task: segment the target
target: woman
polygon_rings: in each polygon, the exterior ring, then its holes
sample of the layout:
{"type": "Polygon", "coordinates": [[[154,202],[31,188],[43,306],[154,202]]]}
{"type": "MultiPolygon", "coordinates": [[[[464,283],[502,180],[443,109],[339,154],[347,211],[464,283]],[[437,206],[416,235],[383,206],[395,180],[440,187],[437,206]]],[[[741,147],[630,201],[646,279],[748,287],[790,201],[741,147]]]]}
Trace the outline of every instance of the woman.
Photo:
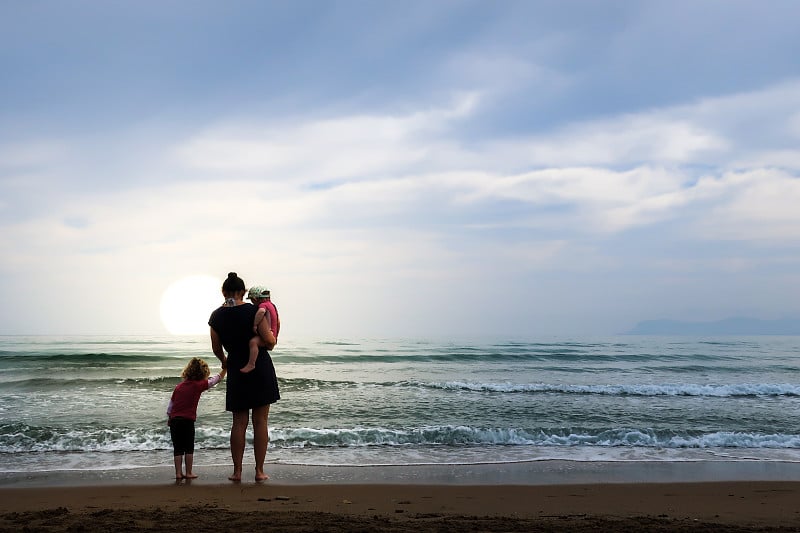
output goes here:
{"type": "Polygon", "coordinates": [[[255,467],[255,481],[265,481],[269,476],[263,471],[268,441],[268,417],[270,405],[280,399],[276,373],[267,349],[272,349],[276,341],[266,321],[261,321],[258,334],[269,341],[267,347],[260,347],[255,370],[244,374],[239,370],[247,364],[249,356],[249,340],[254,336],[253,323],[257,308],[243,299],[246,291],[244,281],[231,271],[222,286],[222,293],[225,298],[225,304],[213,312],[209,320],[212,350],[228,371],[226,398],[226,410],[233,413],[230,441],[234,471],[229,480],[241,481],[246,434],[251,410],[253,424],[255,467]]]}

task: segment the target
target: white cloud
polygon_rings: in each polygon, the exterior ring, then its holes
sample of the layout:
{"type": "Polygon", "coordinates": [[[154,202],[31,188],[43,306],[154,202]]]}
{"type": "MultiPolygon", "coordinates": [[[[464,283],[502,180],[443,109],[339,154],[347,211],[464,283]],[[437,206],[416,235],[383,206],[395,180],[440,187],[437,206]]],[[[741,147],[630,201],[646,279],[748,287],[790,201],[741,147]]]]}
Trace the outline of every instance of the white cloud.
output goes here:
{"type": "MultiPolygon", "coordinates": [[[[176,156],[173,168],[142,168],[142,172],[183,177],[190,182],[182,186],[172,184],[143,191],[127,190],[114,200],[73,198],[72,207],[66,207],[59,220],[87,219],[86,204],[107,206],[93,217],[104,221],[133,197],[139,210],[150,204],[171,213],[174,229],[167,225],[158,232],[168,236],[192,227],[223,226],[248,228],[263,222],[261,214],[270,213],[270,223],[281,227],[314,222],[367,221],[396,214],[412,225],[436,218],[431,205],[455,212],[477,209],[486,214],[499,202],[509,201],[529,205],[532,215],[547,217],[543,210],[553,206],[570,208],[577,227],[614,232],[675,217],[699,202],[710,212],[752,218],[754,214],[740,206],[726,210],[724,204],[736,182],[704,167],[705,155],[712,161],[735,158],[742,150],[740,125],[727,118],[735,108],[743,122],[765,110],[776,121],[783,114],[785,143],[796,140],[797,84],[788,83],[756,92],[706,100],[690,105],[567,125],[547,135],[468,143],[460,143],[456,126],[477,113],[481,101],[475,93],[466,93],[441,108],[429,108],[400,115],[355,115],[278,124],[222,123],[165,149],[176,156]],[[176,199],[186,208],[174,210],[176,199]],[[191,182],[193,175],[204,180],[191,182]]],[[[19,153],[18,159],[52,172],[53,150],[38,145],[0,147],[0,153],[19,153]]],[[[105,237],[96,229],[100,241],[112,241],[111,235],[147,235],[156,232],[155,217],[130,217],[128,227],[108,229],[105,237]]],[[[795,149],[753,152],[749,159],[768,167],[777,163],[790,164],[798,158],[795,149]]],[[[766,200],[770,193],[759,188],[776,186],[774,182],[751,180],[747,193],[766,200]]],[[[770,221],[782,226],[793,219],[789,208],[785,217],[761,217],[768,233],[770,221]]],[[[794,191],[790,186],[784,192],[790,198],[794,191]]],[[[564,213],[553,214],[562,224],[564,213]]]]}
{"type": "Polygon", "coordinates": [[[740,173],[728,173],[714,183],[707,180],[701,183],[699,187],[721,189],[724,193],[723,200],[710,207],[706,217],[700,220],[698,226],[705,238],[762,241],[772,241],[797,242],[800,236],[800,178],[773,169],[765,169],[740,173]]]}
{"type": "Polygon", "coordinates": [[[450,106],[415,112],[402,116],[359,115],[313,120],[298,124],[282,124],[259,126],[248,124],[215,126],[175,147],[176,159],[190,168],[218,172],[243,172],[251,176],[259,176],[285,180],[316,183],[355,177],[379,177],[396,174],[430,157],[426,141],[444,133],[451,123],[469,115],[477,104],[478,96],[470,92],[456,97],[450,106]]]}
{"type": "Polygon", "coordinates": [[[697,124],[662,117],[642,115],[618,118],[571,126],[555,134],[528,141],[528,161],[535,166],[568,166],[589,165],[621,167],[646,163],[669,164],[684,164],[697,159],[700,154],[724,149],[726,144],[719,135],[697,124]]]}
{"type": "Polygon", "coordinates": [[[795,79],[753,91],[705,98],[694,102],[597,119],[572,122],[545,133],[491,141],[471,154],[452,154],[451,161],[457,157],[478,166],[490,160],[495,168],[518,169],[529,167],[542,168],[556,168],[586,166],[622,169],[641,165],[660,166],[698,165],[719,167],[723,170],[775,166],[797,170],[796,144],[800,139],[800,127],[800,81],[795,79]]]}
{"type": "MultiPolygon", "coordinates": [[[[624,244],[625,232],[641,228],[663,233],[667,224],[679,224],[686,242],[730,239],[790,248],[800,232],[800,183],[796,176],[797,108],[788,85],[676,107],[569,124],[546,134],[464,142],[457,129],[482,111],[492,93],[467,93],[438,108],[422,106],[405,114],[377,114],[315,118],[280,124],[222,121],[170,144],[140,161],[136,145],[109,151],[130,158],[131,167],[151,178],[107,192],[62,187],[57,198],[41,188],[48,201],[46,212],[3,222],[0,245],[6,252],[0,266],[9,280],[23,273],[43,283],[34,289],[34,300],[45,299],[47,286],[68,286],[63,296],[80,302],[81,313],[103,305],[107,288],[122,282],[133,291],[126,304],[143,309],[171,282],[190,274],[222,275],[234,269],[253,282],[268,282],[288,295],[284,312],[298,323],[327,329],[331,314],[341,313],[377,323],[382,314],[400,321],[402,312],[384,307],[405,290],[427,294],[427,319],[439,321],[453,301],[470,305],[462,287],[482,285],[496,297],[524,305],[528,292],[562,298],[536,276],[595,275],[624,267],[622,256],[603,250],[602,241],[615,238],[624,244]],[[760,111],[776,124],[771,142],[761,140],[751,149],[745,123],[767,128],[760,111]],[[329,296],[332,286],[351,296],[347,302],[329,296]],[[728,117],[741,109],[739,122],[728,117]],[[157,184],[154,176],[172,178],[157,184]]],[[[19,169],[29,168],[51,180],[92,171],[91,179],[106,178],[106,167],[91,167],[92,156],[76,141],[67,152],[36,143],[0,147],[8,157],[1,191],[19,191],[24,184],[19,169]]],[[[681,271],[681,263],[703,271],[752,272],[759,254],[747,248],[734,257],[703,261],[676,256],[673,263],[653,261],[655,271],[681,271]]],[[[120,314],[109,313],[108,324],[126,320],[120,314]]],[[[142,329],[158,327],[150,318],[139,323],[142,329]]],[[[449,326],[469,318],[456,312],[449,326]]],[[[125,158],[113,162],[119,168],[129,167],[125,158]]],[[[583,298],[574,294],[559,305],[583,298]]],[[[596,290],[584,279],[584,291],[596,290]]]]}

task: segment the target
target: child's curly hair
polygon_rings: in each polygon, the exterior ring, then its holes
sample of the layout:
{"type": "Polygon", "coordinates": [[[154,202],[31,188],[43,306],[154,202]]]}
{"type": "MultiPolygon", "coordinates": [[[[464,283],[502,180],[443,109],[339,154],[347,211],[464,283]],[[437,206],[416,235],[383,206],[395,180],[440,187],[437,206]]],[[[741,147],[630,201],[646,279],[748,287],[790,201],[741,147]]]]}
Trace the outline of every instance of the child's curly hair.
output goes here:
{"type": "Polygon", "coordinates": [[[206,379],[210,376],[210,370],[208,364],[201,358],[193,357],[184,369],[181,375],[183,379],[195,381],[206,379]]]}

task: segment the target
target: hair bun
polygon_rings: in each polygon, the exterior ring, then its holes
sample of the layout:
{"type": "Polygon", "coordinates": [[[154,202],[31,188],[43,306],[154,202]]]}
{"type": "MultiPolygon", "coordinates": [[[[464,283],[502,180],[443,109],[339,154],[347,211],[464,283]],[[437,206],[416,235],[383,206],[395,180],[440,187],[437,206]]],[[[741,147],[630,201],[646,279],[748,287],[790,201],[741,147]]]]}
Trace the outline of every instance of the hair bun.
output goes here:
{"type": "Polygon", "coordinates": [[[222,285],[222,291],[224,295],[228,298],[232,297],[235,293],[239,292],[243,292],[246,290],[244,281],[240,278],[238,276],[236,272],[230,272],[225,280],[222,285]]]}

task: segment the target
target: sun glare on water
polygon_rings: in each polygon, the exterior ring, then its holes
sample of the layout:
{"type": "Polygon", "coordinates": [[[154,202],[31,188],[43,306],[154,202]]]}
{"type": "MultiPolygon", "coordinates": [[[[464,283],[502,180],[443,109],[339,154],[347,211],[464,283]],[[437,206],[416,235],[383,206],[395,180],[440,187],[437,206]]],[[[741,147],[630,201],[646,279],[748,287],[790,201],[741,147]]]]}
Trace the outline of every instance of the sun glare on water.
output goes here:
{"type": "Polygon", "coordinates": [[[183,278],[171,284],[163,293],[160,304],[160,314],[163,324],[169,333],[176,335],[187,335],[202,334],[209,331],[208,320],[212,311],[221,305],[223,298],[221,294],[221,281],[211,276],[198,275],[183,278]]]}

